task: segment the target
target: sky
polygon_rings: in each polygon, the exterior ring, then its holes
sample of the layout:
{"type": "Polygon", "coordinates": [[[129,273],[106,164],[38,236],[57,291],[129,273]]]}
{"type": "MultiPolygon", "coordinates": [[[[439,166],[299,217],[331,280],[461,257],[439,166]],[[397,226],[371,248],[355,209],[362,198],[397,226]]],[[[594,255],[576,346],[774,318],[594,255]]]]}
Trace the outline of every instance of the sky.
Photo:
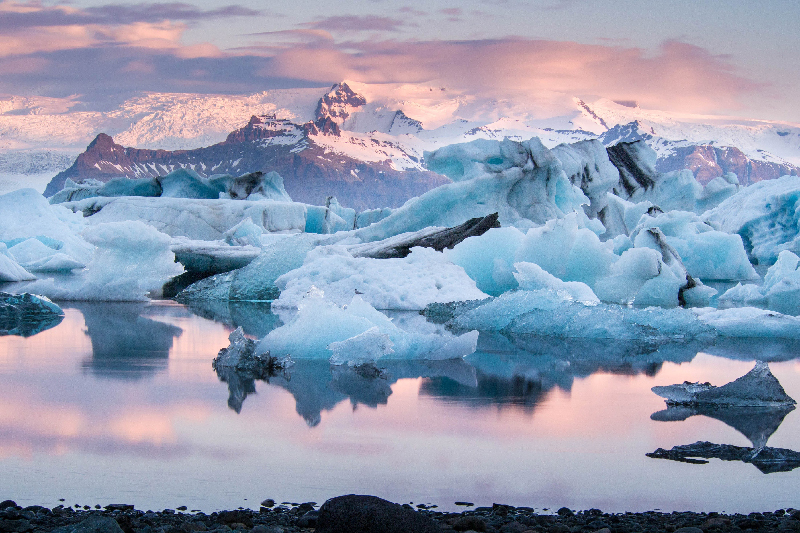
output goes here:
{"type": "Polygon", "coordinates": [[[492,98],[529,98],[533,101],[561,101],[551,95],[638,101],[642,107],[678,112],[716,114],[800,122],[800,32],[796,31],[800,5],[796,0],[655,0],[430,0],[422,4],[382,0],[297,0],[290,2],[243,0],[198,0],[193,2],[110,3],[106,0],[73,0],[69,2],[0,0],[0,94],[61,97],[73,95],[88,109],[113,105],[141,91],[244,94],[279,88],[327,86],[345,79],[371,83],[428,83],[492,98]]]}

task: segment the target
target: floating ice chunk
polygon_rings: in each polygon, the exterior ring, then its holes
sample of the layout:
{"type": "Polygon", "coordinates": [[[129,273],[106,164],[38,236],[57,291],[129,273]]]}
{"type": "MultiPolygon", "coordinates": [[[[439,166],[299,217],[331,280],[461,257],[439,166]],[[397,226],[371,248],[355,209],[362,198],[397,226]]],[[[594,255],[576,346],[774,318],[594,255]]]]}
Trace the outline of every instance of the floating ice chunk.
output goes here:
{"type": "Polygon", "coordinates": [[[447,175],[453,167],[455,183],[443,185],[409,201],[383,220],[353,233],[364,242],[384,239],[401,233],[415,231],[431,226],[452,227],[470,218],[483,217],[497,211],[502,226],[532,227],[579,209],[583,215],[582,205],[589,201],[579,189],[571,184],[561,168],[561,164],[537,138],[522,143],[509,140],[499,141],[479,141],[446,147],[432,153],[426,152],[426,161],[447,175]]]}
{"type": "Polygon", "coordinates": [[[220,350],[217,357],[212,361],[212,367],[219,373],[225,369],[229,369],[255,379],[265,379],[275,374],[276,371],[288,368],[292,365],[291,358],[281,358],[271,357],[270,353],[255,355],[256,341],[244,337],[243,328],[239,327],[229,335],[230,346],[220,350]]]}
{"type": "MultiPolygon", "coordinates": [[[[330,359],[332,349],[338,349],[337,363],[344,364],[348,357],[344,350],[348,346],[359,346],[375,356],[381,349],[386,352],[381,358],[436,360],[458,358],[473,352],[477,345],[478,332],[469,332],[457,337],[445,331],[441,334],[408,332],[399,328],[385,315],[356,295],[347,306],[340,306],[328,301],[321,291],[313,287],[300,305],[296,314],[287,324],[270,332],[259,344],[257,353],[269,352],[274,355],[291,355],[294,359],[316,358],[330,359]],[[373,345],[369,350],[365,345],[369,340],[384,339],[373,334],[354,340],[353,338],[373,329],[377,327],[377,333],[388,336],[395,351],[389,352],[373,345]]],[[[358,360],[366,357],[364,352],[357,350],[354,354],[358,360]]],[[[380,340],[380,346],[388,347],[384,340],[380,340]]]]}
{"type": "Polygon", "coordinates": [[[196,172],[190,169],[179,168],[164,176],[160,176],[158,179],[162,189],[161,198],[208,199],[217,199],[224,189],[211,184],[208,179],[203,178],[196,172]]]}
{"type": "Polygon", "coordinates": [[[9,248],[30,238],[34,238],[85,265],[91,259],[94,247],[77,235],[85,226],[85,221],[80,214],[75,214],[60,206],[51,206],[44,197],[32,189],[22,189],[0,196],[0,242],[4,242],[9,248]]]}
{"type": "Polygon", "coordinates": [[[767,302],[760,287],[754,284],[746,284],[738,283],[737,285],[728,290],[718,298],[720,308],[735,306],[750,306],[754,305],[759,306],[763,305],[767,302]]]}
{"type": "Polygon", "coordinates": [[[457,226],[450,228],[428,228],[415,232],[402,234],[383,240],[351,246],[350,250],[353,256],[379,258],[400,258],[408,256],[412,247],[423,247],[441,251],[452,248],[464,240],[476,236],[480,236],[490,229],[499,227],[498,214],[494,213],[485,217],[471,219],[457,226]]]}
{"type": "Polygon", "coordinates": [[[232,272],[215,275],[192,284],[178,295],[178,299],[183,301],[204,300],[264,301],[277,299],[281,292],[275,285],[276,278],[301,266],[307,253],[318,245],[323,244],[319,235],[303,233],[291,235],[281,235],[271,244],[265,245],[259,256],[246,266],[232,272]]]}
{"type": "Polygon", "coordinates": [[[666,386],[658,386],[651,389],[654,393],[665,398],[668,405],[697,405],[710,404],[722,406],[771,406],[796,405],[795,400],[788,396],[779,382],[771,372],[767,363],[758,361],[750,372],[732,382],[722,386],[714,386],[707,383],[688,383],[666,386]]]}
{"type": "Polygon", "coordinates": [[[393,353],[393,344],[388,334],[382,333],[376,325],[365,332],[345,340],[331,343],[328,347],[333,353],[330,359],[331,364],[354,366],[366,364],[373,364],[381,357],[393,353]]]}
{"type": "Polygon", "coordinates": [[[606,205],[599,214],[598,217],[602,222],[606,228],[605,237],[610,238],[622,235],[630,235],[637,225],[642,215],[649,213],[661,212],[661,208],[655,207],[650,201],[644,201],[637,203],[633,203],[625,200],[611,193],[607,193],[606,200],[606,205]]]}
{"type": "Polygon", "coordinates": [[[774,180],[764,180],[744,188],[713,209],[704,214],[702,218],[716,229],[729,233],[737,233],[742,237],[746,251],[751,259],[761,264],[772,264],[777,258],[779,253],[785,249],[800,254],[800,176],[785,176],[774,180]]]}
{"type": "Polygon", "coordinates": [[[86,264],[78,261],[68,255],[58,251],[61,247],[53,248],[42,243],[42,241],[36,238],[29,238],[15,245],[8,250],[9,254],[22,266],[28,270],[34,272],[47,272],[68,271],[85,268],[86,264]]]}
{"type": "Polygon", "coordinates": [[[227,272],[244,267],[257,258],[261,252],[262,248],[248,245],[230,245],[222,241],[215,241],[193,240],[180,237],[176,237],[171,240],[171,249],[175,255],[177,261],[181,263],[187,271],[214,274],[227,272]]]}
{"type": "Polygon", "coordinates": [[[773,338],[800,339],[800,318],[781,314],[776,312],[749,307],[725,309],[697,308],[692,310],[701,322],[714,328],[718,335],[726,337],[759,338],[773,338]]]}
{"type": "Polygon", "coordinates": [[[476,283],[477,288],[488,295],[497,296],[518,286],[518,282],[514,276],[514,264],[517,252],[525,238],[525,234],[514,227],[489,229],[484,235],[470,237],[445,252],[445,257],[453,263],[462,267],[465,271],[476,283]]]}
{"type": "Polygon", "coordinates": [[[703,195],[703,187],[695,178],[692,170],[684,169],[661,174],[653,189],[647,194],[642,194],[642,199],[647,199],[665,211],[679,210],[686,211],[695,211],[697,207],[697,199],[703,195]]]}
{"type": "Polygon", "coordinates": [[[638,342],[648,342],[672,339],[684,339],[713,334],[713,329],[697,320],[697,316],[682,308],[663,309],[654,307],[643,309],[604,304],[588,305],[574,301],[569,295],[549,290],[526,291],[519,290],[506,293],[489,302],[467,311],[452,320],[452,324],[458,328],[486,331],[502,331],[519,335],[564,338],[632,340],[638,342]]]}
{"type": "Polygon", "coordinates": [[[635,242],[639,233],[649,228],[659,228],[664,235],[666,242],[675,249],[687,271],[694,278],[713,280],[742,280],[759,279],[757,274],[750,263],[740,236],[717,231],[701,220],[696,214],[684,211],[671,211],[652,215],[646,214],[641,217],[638,224],[631,234],[635,242]]]}
{"type": "Polygon", "coordinates": [[[535,263],[551,274],[564,281],[580,281],[592,287],[596,284],[597,280],[608,275],[611,265],[618,260],[607,244],[601,242],[595,233],[581,226],[578,214],[572,213],[563,218],[548,221],[543,227],[529,229],[515,257],[516,261],[535,263]]]}
{"type": "Polygon", "coordinates": [[[353,257],[344,246],[332,245],[317,248],[309,252],[302,267],[293,270],[279,277],[274,283],[281,292],[279,299],[272,303],[274,307],[290,308],[299,306],[305,294],[314,286],[323,290],[328,301],[344,306],[357,294],[377,309],[420,310],[430,303],[480,299],[486,297],[462,268],[449,262],[443,254],[427,248],[414,248],[407,258],[380,259],[353,257]]]}
{"type": "Polygon", "coordinates": [[[220,196],[234,199],[263,200],[272,200],[282,202],[293,202],[284,187],[283,178],[276,172],[272,171],[266,174],[259,171],[235,177],[225,175],[221,176],[212,176],[209,180],[210,184],[218,189],[223,188],[225,192],[220,196]]]}
{"type": "Polygon", "coordinates": [[[302,232],[306,225],[306,206],[302,204],[270,201],[227,200],[223,199],[211,200],[179,198],[120,197],[116,198],[95,198],[62,204],[75,211],[92,214],[83,220],[92,225],[126,220],[143,222],[170,236],[183,236],[191,239],[210,240],[220,240],[225,238],[225,232],[247,218],[266,232],[302,232]]]}
{"type": "Polygon", "coordinates": [[[15,294],[0,292],[0,335],[17,335],[28,337],[59,324],[63,318],[64,314],[61,308],[52,302],[46,297],[27,293],[15,294]]]}
{"type": "Polygon", "coordinates": [[[387,217],[392,213],[392,209],[388,208],[382,208],[378,209],[375,209],[363,211],[357,214],[356,219],[356,229],[363,228],[380,221],[387,217]]]}
{"type": "Polygon", "coordinates": [[[248,245],[256,247],[261,247],[261,237],[263,233],[263,228],[255,224],[249,217],[234,226],[224,233],[226,244],[237,246],[244,246],[248,245]]]}
{"type": "Polygon", "coordinates": [[[785,250],[779,253],[778,260],[767,270],[762,287],[753,284],[743,285],[739,284],[729,290],[720,297],[720,306],[760,305],[785,314],[796,315],[800,314],[800,257],[789,251],[785,250]]]}
{"type": "Polygon", "coordinates": [[[610,160],[606,148],[597,139],[568,144],[560,144],[551,150],[555,157],[559,159],[565,172],[572,184],[578,186],[590,200],[590,205],[586,207],[586,213],[592,218],[596,218],[599,212],[604,209],[608,202],[608,193],[619,184],[620,173],[610,160]]]}
{"type": "Polygon", "coordinates": [[[713,179],[706,184],[700,197],[697,202],[698,212],[703,212],[713,208],[740,190],[740,185],[736,173],[728,172],[722,176],[719,176],[713,179]]]}
{"type": "Polygon", "coordinates": [[[170,237],[138,221],[101,224],[87,228],[83,234],[85,239],[98,247],[85,273],[67,282],[55,283],[52,279],[36,281],[26,286],[26,290],[38,292],[57,300],[144,301],[149,293],[159,294],[164,283],[172,277],[180,274],[184,271],[182,266],[174,261],[174,254],[170,248],[170,237]]]}
{"type": "Polygon", "coordinates": [[[513,274],[519,284],[519,289],[524,291],[547,290],[553,291],[581,303],[588,304],[596,304],[600,302],[590,287],[584,283],[575,281],[565,282],[553,276],[534,263],[521,262],[513,264],[517,272],[513,274]]]}
{"type": "Polygon", "coordinates": [[[36,279],[36,276],[32,274],[18,264],[14,258],[8,254],[5,243],[0,242],[0,282],[14,282],[31,280],[36,279]]]}

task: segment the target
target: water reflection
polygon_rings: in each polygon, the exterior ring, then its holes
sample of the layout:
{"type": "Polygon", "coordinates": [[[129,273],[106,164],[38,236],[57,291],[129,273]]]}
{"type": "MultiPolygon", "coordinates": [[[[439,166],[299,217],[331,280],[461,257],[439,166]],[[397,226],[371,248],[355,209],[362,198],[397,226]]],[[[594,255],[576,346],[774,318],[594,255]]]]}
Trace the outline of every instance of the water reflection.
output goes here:
{"type": "Polygon", "coordinates": [[[243,328],[244,333],[255,338],[264,338],[269,332],[284,324],[278,315],[272,313],[269,302],[228,301],[222,300],[190,300],[185,304],[191,312],[198,316],[219,322],[233,329],[239,327],[243,328]]]}
{"type": "Polygon", "coordinates": [[[182,334],[181,328],[142,316],[146,311],[148,304],[140,303],[80,303],[73,306],[83,314],[86,327],[86,334],[90,337],[92,348],[92,357],[82,363],[82,368],[97,376],[125,380],[137,380],[151,376],[167,368],[169,355],[174,339],[182,334]]]}
{"type": "Polygon", "coordinates": [[[656,421],[671,422],[683,421],[691,417],[700,415],[718,420],[733,428],[746,437],[752,444],[751,448],[705,442],[676,446],[668,450],[660,448],[646,456],[696,464],[706,464],[710,458],[751,463],[764,473],[782,472],[792,470],[800,466],[800,452],[784,449],[767,447],[767,442],[780,426],[787,415],[795,409],[794,400],[787,395],[766,364],[759,361],[749,373],[728,384],[718,387],[687,382],[666,387],[654,387],[653,392],[667,398],[667,409],[651,414],[651,419],[656,421]]]}

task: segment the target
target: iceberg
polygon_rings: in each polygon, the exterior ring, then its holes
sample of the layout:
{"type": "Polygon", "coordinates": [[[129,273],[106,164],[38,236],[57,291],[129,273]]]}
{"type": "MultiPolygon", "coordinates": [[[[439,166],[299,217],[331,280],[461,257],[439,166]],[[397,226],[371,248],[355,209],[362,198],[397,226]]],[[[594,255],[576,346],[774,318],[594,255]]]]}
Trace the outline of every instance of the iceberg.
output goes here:
{"type": "Polygon", "coordinates": [[[468,300],[485,298],[486,294],[478,290],[474,282],[462,268],[449,262],[444,254],[429,248],[413,248],[406,258],[378,259],[352,256],[346,247],[339,245],[316,247],[306,255],[303,265],[277,278],[274,285],[280,290],[280,297],[273,303],[273,307],[294,308],[300,305],[308,291],[315,287],[323,291],[327,300],[340,306],[347,305],[356,294],[376,309],[413,310],[422,310],[430,303],[468,300]]]}
{"type": "Polygon", "coordinates": [[[589,201],[578,187],[572,185],[563,170],[560,162],[536,137],[526,142],[481,140],[448,146],[433,152],[425,152],[425,160],[430,169],[442,173],[455,181],[451,184],[443,185],[409,201],[385,218],[352,234],[364,242],[380,240],[402,233],[417,231],[430,226],[453,227],[467,219],[485,216],[497,212],[502,226],[534,227],[578,209],[583,214],[582,205],[589,201]]]}
{"type": "Polygon", "coordinates": [[[331,359],[332,351],[336,354],[335,364],[346,364],[350,360],[344,348],[359,348],[351,353],[357,365],[363,360],[408,359],[440,360],[460,358],[475,351],[478,333],[473,331],[458,336],[442,331],[438,333],[422,333],[406,331],[398,327],[384,314],[377,310],[358,295],[353,297],[348,305],[341,306],[331,301],[318,289],[312,288],[299,306],[296,315],[284,325],[272,331],[260,341],[255,353],[260,354],[268,352],[277,356],[289,355],[294,359],[331,359]],[[374,342],[373,346],[367,347],[370,340],[374,342]],[[367,335],[355,338],[369,331],[367,335]]]}
{"type": "Polygon", "coordinates": [[[659,448],[654,452],[645,454],[649,457],[667,459],[686,463],[699,464],[708,463],[708,459],[716,458],[725,461],[740,461],[753,464],[763,473],[787,472],[800,467],[800,453],[789,449],[766,447],[758,449],[730,445],[718,444],[705,441],[699,441],[693,444],[676,446],[669,450],[659,448]]]}
{"type": "Polygon", "coordinates": [[[243,328],[239,327],[229,335],[230,346],[220,350],[217,356],[212,362],[213,369],[219,373],[226,369],[234,371],[254,379],[266,379],[280,371],[289,368],[293,363],[291,358],[280,358],[271,357],[269,353],[255,354],[256,341],[244,337],[243,328]]]}
{"type": "Polygon", "coordinates": [[[608,195],[620,182],[620,172],[609,159],[609,155],[606,149],[600,141],[595,139],[569,144],[561,144],[555,147],[551,151],[560,162],[572,185],[578,186],[590,201],[589,205],[585,207],[586,214],[592,218],[597,218],[599,213],[605,208],[608,202],[608,195]]]}
{"type": "Polygon", "coordinates": [[[197,199],[212,199],[225,198],[230,199],[273,200],[281,202],[292,202],[284,187],[282,177],[275,172],[255,172],[235,177],[228,175],[214,175],[209,178],[204,178],[191,169],[178,168],[164,176],[134,179],[123,177],[113,178],[106,183],[90,179],[77,183],[68,178],[63,188],[49,199],[51,204],[77,201],[89,198],[130,196],[197,199]]]}
{"type": "Polygon", "coordinates": [[[714,228],[727,233],[736,233],[742,237],[746,252],[754,263],[770,265],[776,261],[781,251],[788,250],[800,255],[800,176],[784,176],[777,179],[761,181],[746,187],[724,201],[717,207],[702,215],[702,219],[714,228]]]}
{"type": "Polygon", "coordinates": [[[57,325],[62,321],[64,314],[61,308],[45,297],[28,293],[12,294],[0,292],[0,335],[16,335],[28,337],[57,325]]]}
{"type": "Polygon", "coordinates": [[[265,232],[303,232],[306,225],[306,208],[304,204],[266,200],[252,201],[246,200],[167,198],[127,197],[94,198],[61,204],[72,211],[85,213],[86,224],[93,225],[110,222],[129,221],[139,221],[154,227],[161,232],[173,237],[180,236],[198,240],[224,240],[226,232],[248,218],[265,232]]]}
{"type": "Polygon", "coordinates": [[[51,206],[44,197],[32,189],[21,189],[16,191],[0,196],[0,242],[4,243],[12,257],[16,252],[25,261],[43,271],[54,270],[69,270],[88,263],[92,258],[94,247],[79,236],[87,224],[82,216],[60,206],[51,206]],[[18,251],[13,249],[22,244],[18,251]]]}
{"type": "Polygon", "coordinates": [[[388,258],[402,258],[408,256],[412,248],[417,247],[430,248],[440,252],[446,249],[451,249],[468,238],[481,236],[492,228],[499,228],[498,213],[494,213],[483,217],[473,218],[455,227],[442,229],[436,228],[427,228],[418,232],[403,234],[381,241],[351,247],[350,251],[355,256],[383,259],[388,258]]]}
{"type": "Polygon", "coordinates": [[[656,394],[665,398],[668,405],[700,406],[704,405],[723,406],[792,406],[796,404],[795,400],[788,396],[779,382],[770,371],[768,363],[759,361],[750,372],[728,384],[720,386],[715,386],[708,383],[686,383],[667,386],[657,386],[650,389],[656,394]]]}
{"type": "Polygon", "coordinates": [[[786,249],[779,253],[777,261],[769,268],[764,278],[764,283],[760,286],[753,284],[744,285],[740,283],[727,291],[719,298],[719,307],[744,306],[755,305],[762,306],[768,309],[791,315],[800,315],[800,257],[786,249]]]}
{"type": "Polygon", "coordinates": [[[5,243],[0,242],[0,283],[5,282],[16,282],[36,279],[36,276],[27,271],[25,268],[18,264],[14,258],[8,254],[7,248],[5,243]]]}
{"type": "Polygon", "coordinates": [[[93,258],[86,270],[74,278],[57,282],[52,279],[39,280],[25,286],[26,290],[43,294],[56,300],[137,301],[147,301],[147,294],[160,294],[164,283],[172,277],[183,273],[183,267],[174,261],[175,257],[170,248],[171,238],[140,221],[102,223],[85,229],[82,236],[97,247],[93,258]]]}
{"type": "Polygon", "coordinates": [[[525,238],[525,234],[516,228],[512,227],[490,229],[481,236],[473,236],[457,244],[451,250],[444,251],[446,259],[463,268],[476,283],[477,288],[481,291],[492,296],[498,296],[503,293],[517,288],[518,284],[514,274],[517,251],[520,249],[525,238]]]}
{"type": "Polygon", "coordinates": [[[245,267],[259,256],[262,248],[250,245],[231,245],[222,241],[209,241],[186,239],[179,236],[171,240],[170,248],[175,255],[177,261],[183,265],[187,272],[200,273],[210,275],[227,272],[245,267]]]}
{"type": "Polygon", "coordinates": [[[684,211],[672,211],[665,213],[643,214],[634,230],[629,235],[635,243],[641,232],[657,227],[664,236],[666,243],[674,249],[687,271],[692,277],[707,280],[750,280],[760,278],[750,263],[740,236],[717,231],[701,220],[699,216],[693,213],[684,211]]]}

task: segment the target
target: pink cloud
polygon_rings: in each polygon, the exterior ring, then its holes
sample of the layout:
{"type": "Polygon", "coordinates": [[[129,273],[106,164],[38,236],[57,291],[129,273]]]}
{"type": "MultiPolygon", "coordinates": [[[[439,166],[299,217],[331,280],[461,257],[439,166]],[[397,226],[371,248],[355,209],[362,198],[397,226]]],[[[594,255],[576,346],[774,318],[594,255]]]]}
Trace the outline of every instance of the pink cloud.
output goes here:
{"type": "Polygon", "coordinates": [[[640,48],[581,44],[573,42],[515,39],[495,40],[402,42],[396,41],[344,43],[334,46],[293,47],[278,54],[270,68],[274,75],[324,82],[348,79],[365,82],[433,82],[468,91],[501,96],[530,94],[532,98],[543,95],[598,96],[619,100],[638,100],[643,107],[691,112],[711,112],[740,107],[740,98],[764,87],[736,73],[726,57],[714,55],[699,47],[676,41],[665,42],[655,54],[649,55],[640,48]]]}

